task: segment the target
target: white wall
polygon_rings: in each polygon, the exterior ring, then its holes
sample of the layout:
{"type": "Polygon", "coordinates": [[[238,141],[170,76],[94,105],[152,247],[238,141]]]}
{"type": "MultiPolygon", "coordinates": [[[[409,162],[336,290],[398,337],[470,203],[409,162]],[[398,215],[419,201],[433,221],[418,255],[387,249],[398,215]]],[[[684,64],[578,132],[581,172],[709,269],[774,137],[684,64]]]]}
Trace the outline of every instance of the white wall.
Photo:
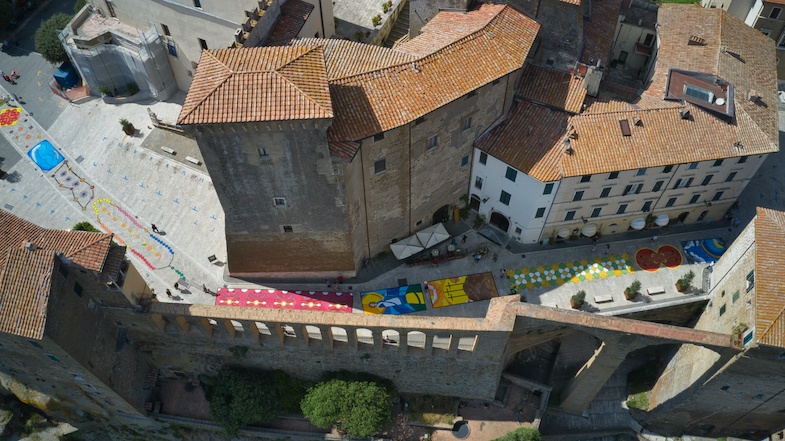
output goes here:
{"type": "Polygon", "coordinates": [[[553,189],[549,195],[543,195],[546,184],[529,176],[518,169],[515,183],[505,177],[509,165],[488,154],[486,164],[480,164],[481,151],[475,148],[473,156],[472,175],[470,183],[469,194],[478,196],[481,201],[488,199],[481,203],[479,213],[490,219],[491,213],[498,212],[510,219],[510,227],[507,234],[523,243],[535,243],[539,241],[544,223],[548,216],[554,197],[557,193],[559,182],[553,182],[553,189]],[[502,190],[511,195],[509,206],[501,203],[500,198],[502,190]],[[540,218],[535,218],[536,210],[541,207],[546,209],[544,215],[540,218]],[[478,189],[475,185],[477,177],[481,177],[483,181],[482,188],[478,189]],[[521,229],[521,233],[516,233],[517,228],[521,229]]]}

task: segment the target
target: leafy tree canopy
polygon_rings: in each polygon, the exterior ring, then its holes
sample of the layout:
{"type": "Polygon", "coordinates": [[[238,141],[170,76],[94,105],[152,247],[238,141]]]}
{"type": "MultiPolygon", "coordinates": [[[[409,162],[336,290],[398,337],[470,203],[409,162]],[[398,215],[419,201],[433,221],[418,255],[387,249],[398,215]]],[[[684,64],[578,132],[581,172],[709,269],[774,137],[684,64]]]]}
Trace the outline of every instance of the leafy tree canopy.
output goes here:
{"type": "Polygon", "coordinates": [[[92,224],[86,221],[82,222],[80,222],[74,225],[72,229],[72,231],[81,231],[96,232],[100,232],[100,230],[96,229],[92,224]]]}
{"type": "Polygon", "coordinates": [[[201,381],[213,418],[231,435],[236,435],[242,426],[269,421],[275,418],[282,412],[296,411],[298,401],[303,398],[304,391],[298,383],[282,371],[258,371],[229,367],[221,369],[217,376],[202,376],[201,381]]]}
{"type": "Polygon", "coordinates": [[[504,436],[492,441],[540,441],[541,437],[540,433],[537,429],[529,428],[520,428],[508,433],[504,436]]]}
{"type": "Polygon", "coordinates": [[[336,427],[341,432],[353,437],[363,437],[370,436],[380,431],[392,421],[392,400],[390,395],[384,387],[372,382],[362,381],[347,381],[339,379],[334,379],[310,388],[301,403],[302,413],[317,427],[326,428],[336,427]]]}
{"type": "Polygon", "coordinates": [[[0,2],[0,29],[5,29],[10,23],[13,18],[13,8],[10,2],[0,2]]]}
{"type": "Polygon", "coordinates": [[[72,17],[64,13],[58,13],[42,23],[36,32],[35,37],[35,45],[36,51],[40,53],[44,59],[54,64],[62,63],[68,60],[66,52],[58,36],[58,31],[63,30],[71,19],[72,17]]]}
{"type": "Polygon", "coordinates": [[[86,0],[78,0],[75,2],[74,11],[76,13],[78,13],[86,4],[86,0]]]}

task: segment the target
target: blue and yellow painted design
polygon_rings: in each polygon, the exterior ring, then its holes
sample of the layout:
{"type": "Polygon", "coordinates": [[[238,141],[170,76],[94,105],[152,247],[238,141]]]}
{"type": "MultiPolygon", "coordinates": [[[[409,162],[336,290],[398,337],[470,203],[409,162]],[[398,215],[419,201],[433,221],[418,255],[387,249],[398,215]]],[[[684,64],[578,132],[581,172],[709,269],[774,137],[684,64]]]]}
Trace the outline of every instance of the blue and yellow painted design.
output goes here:
{"type": "Polygon", "coordinates": [[[438,308],[452,305],[468,303],[481,300],[487,300],[498,295],[493,279],[492,273],[482,273],[436,280],[426,282],[425,285],[434,308],[438,308]]]}
{"type": "Polygon", "coordinates": [[[415,284],[392,288],[363,292],[361,294],[362,307],[365,314],[404,314],[419,311],[424,311],[426,308],[422,287],[420,284],[415,284]]]}
{"type": "Polygon", "coordinates": [[[630,256],[626,253],[618,255],[597,256],[590,260],[586,259],[533,267],[525,267],[518,270],[506,270],[512,287],[517,287],[518,290],[532,290],[542,287],[553,287],[560,286],[566,283],[577,283],[581,281],[588,281],[610,277],[617,277],[635,272],[629,264],[630,256]]]}

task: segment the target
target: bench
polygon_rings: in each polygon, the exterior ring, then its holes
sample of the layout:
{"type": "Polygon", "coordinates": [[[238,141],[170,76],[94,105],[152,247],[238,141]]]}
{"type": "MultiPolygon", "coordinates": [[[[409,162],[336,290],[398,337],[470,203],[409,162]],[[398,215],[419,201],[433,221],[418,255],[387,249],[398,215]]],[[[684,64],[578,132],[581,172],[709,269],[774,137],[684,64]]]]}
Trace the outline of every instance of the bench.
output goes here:
{"type": "Polygon", "coordinates": [[[664,287],[660,286],[655,286],[657,287],[653,287],[647,288],[647,294],[650,295],[654,295],[662,294],[666,293],[664,287]]]}
{"type": "Polygon", "coordinates": [[[161,146],[160,149],[165,152],[171,155],[175,155],[176,153],[174,149],[165,146],[161,146]]]}
{"type": "Polygon", "coordinates": [[[185,158],[187,161],[192,163],[196,165],[200,165],[201,163],[199,160],[190,156],[186,156],[186,158],[185,158]]]}
{"type": "Polygon", "coordinates": [[[601,295],[599,296],[594,296],[594,299],[595,303],[604,303],[611,302],[614,300],[612,296],[613,295],[601,295]]]}

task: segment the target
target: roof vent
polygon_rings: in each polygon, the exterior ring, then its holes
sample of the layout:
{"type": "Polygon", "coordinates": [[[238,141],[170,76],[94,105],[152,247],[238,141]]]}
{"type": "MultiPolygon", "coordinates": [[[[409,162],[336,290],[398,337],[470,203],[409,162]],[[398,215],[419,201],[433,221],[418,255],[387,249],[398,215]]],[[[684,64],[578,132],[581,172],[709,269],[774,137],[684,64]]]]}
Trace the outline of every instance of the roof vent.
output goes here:
{"type": "Polygon", "coordinates": [[[35,251],[37,248],[33,243],[29,242],[28,241],[25,245],[25,249],[28,251],[35,251]]]}
{"type": "Polygon", "coordinates": [[[691,120],[691,116],[690,111],[683,108],[682,108],[678,110],[682,120],[691,120]]]}
{"type": "Polygon", "coordinates": [[[746,97],[748,101],[752,102],[756,102],[759,98],[759,96],[756,90],[754,89],[752,89],[747,92],[747,96],[746,97]]]}
{"type": "Polygon", "coordinates": [[[695,35],[690,35],[689,42],[688,40],[688,45],[694,45],[705,46],[706,44],[705,39],[697,36],[695,35]]]}
{"type": "Polygon", "coordinates": [[[733,146],[738,149],[743,149],[744,147],[741,141],[736,141],[733,146]]]}
{"type": "Polygon", "coordinates": [[[411,64],[414,71],[415,72],[419,72],[419,70],[415,61],[411,61],[413,62],[411,64]]]}
{"type": "Polygon", "coordinates": [[[631,136],[631,130],[629,122],[625,117],[625,119],[619,120],[619,122],[622,134],[626,137],[631,136]]]}

